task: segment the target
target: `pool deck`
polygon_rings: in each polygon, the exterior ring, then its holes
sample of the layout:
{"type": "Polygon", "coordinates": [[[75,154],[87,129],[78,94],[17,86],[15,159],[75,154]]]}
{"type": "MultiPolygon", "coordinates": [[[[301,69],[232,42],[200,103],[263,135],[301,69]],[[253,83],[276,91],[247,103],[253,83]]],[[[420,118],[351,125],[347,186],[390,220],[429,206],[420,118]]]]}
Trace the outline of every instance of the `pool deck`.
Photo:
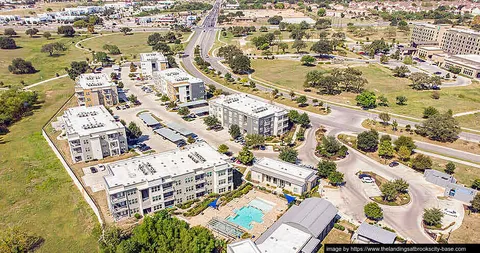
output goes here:
{"type": "Polygon", "coordinates": [[[287,200],[272,194],[262,192],[255,189],[252,189],[249,193],[239,198],[234,199],[224,206],[220,206],[218,210],[208,207],[203,213],[193,217],[186,218],[188,222],[192,226],[201,225],[199,226],[207,227],[208,221],[215,217],[225,219],[230,216],[234,216],[235,214],[234,210],[238,210],[243,207],[248,205],[253,199],[258,198],[267,202],[275,204],[271,210],[264,214],[262,224],[252,222],[253,228],[250,230],[244,229],[249,233],[253,235],[257,238],[277,220],[278,215],[283,214],[287,208],[287,200]]]}

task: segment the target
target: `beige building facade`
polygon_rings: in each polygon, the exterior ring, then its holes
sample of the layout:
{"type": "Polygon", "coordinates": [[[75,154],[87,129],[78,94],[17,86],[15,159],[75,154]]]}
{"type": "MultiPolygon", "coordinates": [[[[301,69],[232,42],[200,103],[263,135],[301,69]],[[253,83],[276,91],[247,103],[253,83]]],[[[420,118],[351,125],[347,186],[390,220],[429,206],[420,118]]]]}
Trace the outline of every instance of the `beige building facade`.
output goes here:
{"type": "Polygon", "coordinates": [[[75,94],[79,106],[84,106],[88,107],[100,105],[103,105],[108,107],[113,106],[119,103],[119,101],[117,89],[117,85],[111,81],[107,74],[98,74],[91,73],[80,75],[76,83],[75,90],[75,94]]]}

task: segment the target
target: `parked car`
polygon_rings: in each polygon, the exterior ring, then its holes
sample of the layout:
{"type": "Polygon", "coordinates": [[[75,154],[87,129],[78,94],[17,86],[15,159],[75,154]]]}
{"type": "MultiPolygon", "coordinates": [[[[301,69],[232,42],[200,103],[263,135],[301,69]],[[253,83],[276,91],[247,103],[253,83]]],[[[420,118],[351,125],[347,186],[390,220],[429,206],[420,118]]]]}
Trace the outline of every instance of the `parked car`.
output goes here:
{"type": "Polygon", "coordinates": [[[359,179],[361,179],[365,177],[372,177],[370,175],[366,174],[360,174],[358,175],[359,179]]]}
{"type": "Polygon", "coordinates": [[[374,183],[375,181],[373,178],[369,177],[363,177],[362,180],[363,183],[374,183]]]}
{"type": "Polygon", "coordinates": [[[392,161],[389,165],[390,167],[394,167],[399,165],[400,164],[396,161],[392,161]]]}
{"type": "Polygon", "coordinates": [[[143,152],[147,151],[151,149],[151,147],[147,145],[144,145],[140,147],[139,150],[143,152]]]}
{"type": "Polygon", "coordinates": [[[99,171],[94,167],[90,167],[91,174],[92,173],[96,173],[99,171]]]}
{"type": "Polygon", "coordinates": [[[116,108],[115,106],[116,110],[120,110],[120,106],[116,106],[116,108]]]}
{"type": "Polygon", "coordinates": [[[439,71],[433,73],[436,75],[440,75],[443,74],[439,71]]]}
{"type": "Polygon", "coordinates": [[[443,211],[444,214],[454,217],[458,217],[458,215],[456,211],[448,208],[445,208],[443,211]]]}
{"type": "Polygon", "coordinates": [[[260,148],[258,149],[262,150],[266,150],[266,147],[262,145],[258,147],[260,148]]]}

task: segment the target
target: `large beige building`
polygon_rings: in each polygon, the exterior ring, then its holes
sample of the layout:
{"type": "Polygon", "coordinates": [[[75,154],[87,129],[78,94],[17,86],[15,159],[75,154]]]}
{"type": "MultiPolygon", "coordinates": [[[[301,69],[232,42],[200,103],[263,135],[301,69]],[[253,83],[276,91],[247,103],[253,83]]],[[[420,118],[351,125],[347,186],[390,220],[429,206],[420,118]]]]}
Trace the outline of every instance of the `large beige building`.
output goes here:
{"type": "Polygon", "coordinates": [[[206,95],[204,82],[200,79],[192,76],[181,69],[177,68],[171,68],[153,73],[153,78],[156,86],[161,92],[169,97],[171,101],[185,102],[205,99],[205,95],[206,95]]]}
{"type": "Polygon", "coordinates": [[[460,73],[474,78],[480,78],[480,55],[476,55],[471,54],[467,55],[456,55],[449,57],[445,58],[444,61],[443,67],[447,69],[451,68],[449,67],[454,67],[460,69],[460,73]]]}
{"type": "Polygon", "coordinates": [[[140,56],[141,73],[145,76],[153,76],[153,73],[163,70],[167,69],[168,65],[168,61],[166,57],[161,53],[157,52],[153,52],[149,53],[141,53],[140,56]]]}
{"type": "Polygon", "coordinates": [[[446,30],[449,26],[447,25],[436,25],[428,24],[424,23],[426,24],[416,24],[413,29],[411,37],[411,42],[415,44],[416,45],[438,45],[446,30]]]}
{"type": "Polygon", "coordinates": [[[446,31],[440,41],[440,46],[446,53],[455,54],[459,54],[463,55],[470,54],[480,55],[480,33],[469,29],[465,29],[451,28],[446,31]]]}
{"type": "Polygon", "coordinates": [[[99,74],[89,73],[89,74],[81,74],[76,83],[75,90],[75,94],[79,106],[84,106],[89,107],[99,105],[103,105],[108,107],[113,106],[119,103],[118,97],[117,86],[114,82],[111,81],[107,74],[99,74]]]}
{"type": "Polygon", "coordinates": [[[115,220],[130,217],[137,213],[143,215],[154,212],[196,199],[211,193],[223,194],[233,189],[233,167],[229,164],[227,156],[219,153],[205,142],[199,142],[179,149],[132,158],[104,165],[108,171],[108,175],[104,176],[104,182],[109,208],[115,220]]]}
{"type": "Polygon", "coordinates": [[[119,121],[118,123],[103,105],[98,106],[86,107],[82,106],[70,108],[66,110],[61,118],[70,149],[71,156],[73,162],[82,162],[102,159],[108,156],[114,156],[119,155],[128,151],[127,139],[124,126],[119,121]]]}

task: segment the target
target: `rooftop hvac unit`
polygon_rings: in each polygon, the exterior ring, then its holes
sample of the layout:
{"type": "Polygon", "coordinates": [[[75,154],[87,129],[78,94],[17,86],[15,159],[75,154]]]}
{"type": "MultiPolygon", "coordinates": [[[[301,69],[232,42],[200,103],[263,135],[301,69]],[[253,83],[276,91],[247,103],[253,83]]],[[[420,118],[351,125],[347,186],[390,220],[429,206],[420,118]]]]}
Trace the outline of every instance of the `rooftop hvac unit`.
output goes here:
{"type": "Polygon", "coordinates": [[[147,169],[150,171],[151,175],[152,174],[156,173],[156,169],[148,162],[146,164],[147,169]]]}
{"type": "Polygon", "coordinates": [[[194,155],[190,153],[189,155],[188,153],[188,157],[194,161],[195,163],[199,163],[199,161],[194,155]]]}
{"type": "Polygon", "coordinates": [[[144,175],[148,175],[148,173],[146,169],[144,164],[142,163],[141,162],[138,166],[138,169],[143,172],[144,175]]]}
{"type": "Polygon", "coordinates": [[[255,113],[258,113],[268,110],[268,108],[264,107],[260,107],[253,109],[254,114],[255,113]]]}
{"type": "Polygon", "coordinates": [[[196,152],[193,152],[193,155],[197,158],[202,162],[206,162],[206,159],[202,156],[196,152]]]}

